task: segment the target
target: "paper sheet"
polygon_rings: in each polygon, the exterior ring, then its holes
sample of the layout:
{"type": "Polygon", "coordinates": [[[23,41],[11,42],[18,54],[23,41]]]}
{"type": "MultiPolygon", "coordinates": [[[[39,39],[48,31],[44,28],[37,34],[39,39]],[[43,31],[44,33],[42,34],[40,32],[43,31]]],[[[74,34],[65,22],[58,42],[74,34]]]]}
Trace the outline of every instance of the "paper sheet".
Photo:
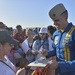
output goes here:
{"type": "Polygon", "coordinates": [[[51,59],[43,59],[42,57],[36,60],[37,61],[32,62],[29,64],[28,65],[28,66],[39,67],[45,67],[50,60],[51,59]]]}

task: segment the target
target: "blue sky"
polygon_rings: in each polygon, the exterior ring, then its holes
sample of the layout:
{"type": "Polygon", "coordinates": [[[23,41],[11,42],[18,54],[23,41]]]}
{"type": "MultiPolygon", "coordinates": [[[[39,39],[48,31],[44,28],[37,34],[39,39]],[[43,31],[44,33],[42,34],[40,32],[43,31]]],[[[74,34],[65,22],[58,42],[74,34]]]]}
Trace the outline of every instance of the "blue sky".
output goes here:
{"type": "Polygon", "coordinates": [[[73,23],[75,26],[75,0],[0,0],[0,21],[4,22],[8,27],[12,27],[15,28],[17,24],[18,26],[18,24],[22,25],[23,28],[30,27],[47,27],[49,25],[53,25],[53,23],[51,19],[49,17],[48,13],[50,9],[54,6],[59,3],[63,3],[67,9],[69,14],[69,18],[68,21],[73,23]]]}

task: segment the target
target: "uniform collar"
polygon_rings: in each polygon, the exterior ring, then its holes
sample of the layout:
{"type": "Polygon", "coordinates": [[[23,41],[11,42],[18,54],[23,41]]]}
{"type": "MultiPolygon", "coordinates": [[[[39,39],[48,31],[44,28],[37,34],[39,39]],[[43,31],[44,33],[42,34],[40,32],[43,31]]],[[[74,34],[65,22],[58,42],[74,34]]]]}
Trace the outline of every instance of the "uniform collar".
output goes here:
{"type": "Polygon", "coordinates": [[[69,23],[65,30],[65,32],[68,32],[73,25],[72,23],[69,23]]]}
{"type": "Polygon", "coordinates": [[[63,33],[64,32],[68,32],[73,25],[72,23],[69,23],[65,30],[61,30],[59,31],[63,33]]]}

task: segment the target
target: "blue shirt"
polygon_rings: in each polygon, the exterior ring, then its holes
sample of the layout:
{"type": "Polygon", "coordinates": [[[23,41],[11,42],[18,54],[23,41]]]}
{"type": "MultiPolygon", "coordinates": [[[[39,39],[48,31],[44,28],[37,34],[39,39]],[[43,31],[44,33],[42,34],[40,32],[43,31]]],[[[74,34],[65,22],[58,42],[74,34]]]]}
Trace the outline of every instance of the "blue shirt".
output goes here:
{"type": "Polygon", "coordinates": [[[63,31],[65,32],[62,32],[59,30],[56,31],[53,35],[54,44],[53,45],[54,50],[49,52],[49,56],[52,57],[50,56],[56,55],[56,60],[58,61],[59,67],[56,71],[58,72],[56,73],[60,73],[56,75],[75,75],[75,29],[71,32],[70,30],[72,27],[73,26],[72,23],[69,23],[65,30],[63,31]],[[70,33],[69,32],[68,37],[66,37],[68,32],[70,31],[70,33]],[[69,36],[70,35],[70,38],[69,36]]]}

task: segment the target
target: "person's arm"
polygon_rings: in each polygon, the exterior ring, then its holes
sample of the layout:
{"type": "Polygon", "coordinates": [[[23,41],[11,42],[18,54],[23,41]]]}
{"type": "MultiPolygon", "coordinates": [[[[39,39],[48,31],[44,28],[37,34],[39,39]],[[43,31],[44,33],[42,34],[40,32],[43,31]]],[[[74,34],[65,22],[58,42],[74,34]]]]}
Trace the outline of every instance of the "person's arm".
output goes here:
{"type": "Polygon", "coordinates": [[[42,52],[42,55],[46,57],[47,58],[49,58],[56,55],[56,51],[55,50],[49,51],[48,52],[45,48],[42,52]]]}
{"type": "Polygon", "coordinates": [[[70,72],[75,71],[75,60],[71,61],[63,62],[58,62],[59,68],[61,73],[68,72],[70,72]]]}
{"type": "Polygon", "coordinates": [[[47,57],[48,58],[56,55],[56,51],[55,44],[53,42],[53,39],[51,42],[53,43],[49,43],[51,44],[51,48],[50,46],[47,57]]]}
{"type": "Polygon", "coordinates": [[[48,55],[45,57],[51,57],[56,55],[56,51],[54,50],[50,51],[48,51],[48,55]]]}

